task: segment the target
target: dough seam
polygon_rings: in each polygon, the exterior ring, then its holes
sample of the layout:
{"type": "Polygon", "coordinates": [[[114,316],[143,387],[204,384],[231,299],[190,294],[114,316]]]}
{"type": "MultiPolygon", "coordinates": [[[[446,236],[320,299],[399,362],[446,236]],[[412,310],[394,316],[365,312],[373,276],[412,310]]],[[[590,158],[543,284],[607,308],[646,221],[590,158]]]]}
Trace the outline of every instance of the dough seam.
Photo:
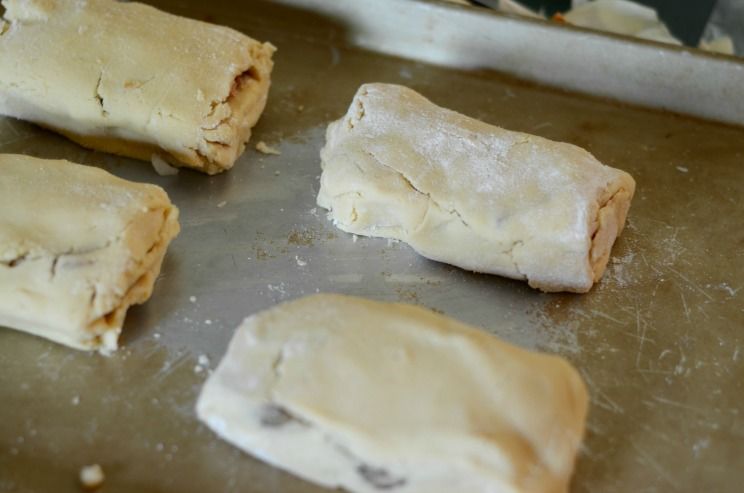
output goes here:
{"type": "MultiPolygon", "coordinates": [[[[117,347],[115,339],[113,347],[106,343],[106,335],[112,332],[116,332],[117,336],[121,329],[117,327],[122,325],[127,311],[132,305],[139,304],[147,300],[154,286],[153,272],[159,272],[166,250],[158,250],[158,246],[169,240],[168,230],[171,210],[163,208],[162,213],[163,218],[161,227],[156,238],[141,257],[133,260],[133,265],[126,269],[127,272],[138,271],[143,272],[131,282],[121,294],[116,296],[116,302],[112,308],[88,323],[88,330],[92,331],[101,330],[93,339],[93,345],[97,347],[102,354],[107,354],[117,347]],[[160,254],[152,255],[157,250],[160,254]]],[[[91,252],[108,248],[120,241],[128,228],[135,220],[131,220],[114,241],[110,240],[105,247],[91,250],[91,252]]],[[[94,283],[89,307],[92,313],[95,307],[95,301],[98,295],[98,289],[94,283]]]]}
{"type": "MultiPolygon", "coordinates": [[[[449,209],[441,206],[437,199],[434,198],[430,192],[424,192],[412,183],[411,179],[402,172],[394,167],[384,163],[375,155],[370,150],[365,152],[371,157],[381,166],[391,170],[400,176],[400,177],[408,186],[414,192],[426,197],[430,203],[442,211],[444,211],[451,215],[455,215],[465,227],[472,229],[467,222],[463,219],[461,215],[455,208],[449,209]]],[[[417,226],[413,227],[413,233],[419,230],[423,224],[426,218],[426,212],[417,226]]]]}
{"type": "MultiPolygon", "coordinates": [[[[412,191],[427,198],[427,209],[418,224],[410,231],[406,230],[406,236],[417,233],[422,228],[426,221],[429,213],[430,207],[433,206],[440,210],[457,217],[462,224],[476,234],[482,236],[478,231],[467,223],[456,208],[446,208],[442,207],[438,200],[433,197],[431,193],[423,191],[413,184],[411,180],[406,174],[390,165],[383,162],[370,150],[364,151],[382,167],[389,169],[398,175],[407,185],[412,191]]],[[[514,250],[530,240],[529,238],[525,240],[516,240],[506,249],[498,253],[500,253],[509,257],[519,277],[514,276],[515,279],[529,281],[528,277],[522,272],[514,255],[514,250]]],[[[338,198],[345,195],[356,194],[360,197],[364,197],[360,191],[351,191],[336,195],[333,198],[338,198]]],[[[510,150],[519,145],[529,143],[529,137],[520,141],[514,143],[510,150]]],[[[356,208],[352,207],[352,222],[356,221],[356,208]]],[[[367,174],[357,163],[353,163],[362,174],[367,174]]],[[[363,104],[359,104],[362,109],[362,116],[364,115],[363,104]]],[[[396,225],[396,229],[404,229],[401,227],[396,225]]],[[[384,226],[390,228],[393,226],[384,226]]]]}
{"type": "MultiPolygon", "coordinates": [[[[611,213],[610,220],[614,220],[614,223],[608,226],[615,228],[614,237],[610,244],[612,247],[624,228],[628,207],[617,209],[618,204],[614,200],[619,196],[628,195],[628,190],[621,186],[611,194],[606,200],[600,201],[594,221],[594,227],[591,236],[588,255],[587,256],[595,283],[601,278],[604,271],[610,255],[610,248],[603,252],[598,252],[598,249],[606,245],[597,238],[603,232],[603,219],[606,213],[611,213]]],[[[604,186],[609,189],[610,185],[609,183],[604,186]]],[[[621,208],[623,204],[619,204],[621,208]]]]}

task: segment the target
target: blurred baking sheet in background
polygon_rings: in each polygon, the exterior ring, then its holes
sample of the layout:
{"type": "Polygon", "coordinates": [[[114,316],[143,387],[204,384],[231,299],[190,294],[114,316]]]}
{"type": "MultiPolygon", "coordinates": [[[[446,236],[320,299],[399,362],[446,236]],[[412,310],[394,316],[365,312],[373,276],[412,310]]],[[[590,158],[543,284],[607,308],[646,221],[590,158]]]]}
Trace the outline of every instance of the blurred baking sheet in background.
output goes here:
{"type": "Polygon", "coordinates": [[[187,171],[160,177],[148,163],[88,151],[52,133],[13,119],[0,119],[0,150],[98,165],[121,177],[162,185],[181,210],[183,231],[170,248],[153,296],[147,304],[130,310],[122,338],[123,348],[110,357],[82,353],[11,330],[0,331],[0,492],[78,492],[77,473],[85,464],[100,463],[106,473],[105,492],[190,492],[307,493],[324,491],[256,461],[223,442],[196,421],[193,405],[205,377],[220,359],[236,326],[244,317],[282,301],[323,290],[423,305],[490,331],[513,343],[564,355],[582,371],[592,397],[587,436],[573,482],[572,492],[740,491],[744,466],[744,186],[744,127],[744,100],[744,69],[740,60],[500,15],[486,10],[410,0],[349,1],[293,0],[251,2],[160,0],[151,3],[167,11],[233,27],[279,47],[270,102],[247,151],[230,172],[211,177],[187,171]],[[471,273],[420,258],[405,244],[349,235],[335,229],[315,203],[325,126],[343,114],[359,84],[373,81],[406,84],[441,105],[494,124],[580,145],[607,164],[631,172],[638,185],[627,228],[615,247],[605,278],[587,295],[541,294],[516,281],[471,273]],[[254,151],[259,140],[281,151],[279,157],[254,151]]]}

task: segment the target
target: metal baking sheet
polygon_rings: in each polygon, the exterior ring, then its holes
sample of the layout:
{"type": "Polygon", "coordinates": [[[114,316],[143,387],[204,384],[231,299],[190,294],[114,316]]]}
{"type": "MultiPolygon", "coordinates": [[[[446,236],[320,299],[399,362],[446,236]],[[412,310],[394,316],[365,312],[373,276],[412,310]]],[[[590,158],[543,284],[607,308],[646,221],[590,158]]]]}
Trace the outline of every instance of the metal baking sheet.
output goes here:
{"type": "MultiPolygon", "coordinates": [[[[285,4],[161,0],[153,3],[171,12],[232,26],[279,46],[270,103],[252,138],[280,148],[282,156],[266,156],[249,149],[231,172],[211,177],[187,171],[168,177],[157,176],[149,164],[85,150],[61,137],[17,120],[0,119],[0,150],[98,165],[123,178],[161,184],[181,210],[183,232],[171,246],[153,296],[147,304],[130,310],[123,335],[124,348],[109,358],[75,351],[13,330],[0,330],[0,492],[75,492],[80,466],[100,462],[107,476],[103,492],[196,492],[305,493],[325,491],[253,459],[221,441],[195,419],[193,402],[208,372],[216,365],[241,318],[285,300],[323,290],[423,305],[478,326],[516,344],[564,355],[580,369],[592,393],[587,435],[572,486],[574,492],[739,491],[744,477],[744,210],[744,129],[621,104],[520,81],[490,70],[456,69],[373,53],[354,44],[354,32],[337,18],[285,4]],[[615,247],[609,269],[601,283],[587,295],[541,294],[517,281],[471,273],[423,259],[404,244],[348,235],[335,229],[315,203],[325,125],[342,115],[358,85],[371,80],[409,85],[440,104],[491,123],[585,146],[605,163],[630,171],[639,183],[627,229],[615,247]]],[[[410,9],[428,13],[432,4],[410,1],[410,9]]]]}

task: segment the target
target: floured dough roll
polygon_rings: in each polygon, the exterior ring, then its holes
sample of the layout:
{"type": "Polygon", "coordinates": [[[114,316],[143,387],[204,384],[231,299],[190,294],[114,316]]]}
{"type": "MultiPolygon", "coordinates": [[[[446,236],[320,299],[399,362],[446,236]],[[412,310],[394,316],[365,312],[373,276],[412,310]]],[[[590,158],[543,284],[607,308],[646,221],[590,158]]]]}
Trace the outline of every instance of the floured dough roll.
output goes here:
{"type": "Polygon", "coordinates": [[[59,132],[84,146],[149,161],[155,153],[176,166],[186,166],[212,174],[231,168],[250,138],[251,130],[264,109],[269,88],[274,46],[254,40],[234,30],[168,14],[142,4],[103,0],[1,0],[6,9],[4,26],[0,30],[0,113],[31,121],[59,132]]]}
{"type": "Polygon", "coordinates": [[[262,460],[329,488],[341,487],[359,493],[390,491],[401,493],[488,493],[503,492],[566,493],[583,432],[588,405],[586,388],[577,372],[562,358],[525,351],[505,343],[487,333],[421,308],[336,295],[316,295],[281,305],[246,319],[235,333],[226,355],[205,385],[197,402],[197,415],[220,436],[262,460]]]}
{"type": "Polygon", "coordinates": [[[366,84],[359,89],[345,117],[327,127],[327,142],[321,153],[323,171],[317,204],[330,210],[333,221],[342,230],[355,234],[395,238],[405,241],[424,256],[475,271],[528,280],[530,286],[546,291],[587,292],[604,272],[613,243],[622,230],[636,183],[628,173],[602,165],[590,153],[576,146],[499,128],[439,107],[410,89],[396,85],[366,84]]]}
{"type": "Polygon", "coordinates": [[[100,169],[61,161],[43,160],[24,156],[0,155],[0,325],[26,331],[78,349],[108,351],[115,350],[126,312],[131,305],[145,302],[150,296],[169,242],[179,232],[178,213],[163,189],[154,185],[135,183],[120,179],[100,169]]]}

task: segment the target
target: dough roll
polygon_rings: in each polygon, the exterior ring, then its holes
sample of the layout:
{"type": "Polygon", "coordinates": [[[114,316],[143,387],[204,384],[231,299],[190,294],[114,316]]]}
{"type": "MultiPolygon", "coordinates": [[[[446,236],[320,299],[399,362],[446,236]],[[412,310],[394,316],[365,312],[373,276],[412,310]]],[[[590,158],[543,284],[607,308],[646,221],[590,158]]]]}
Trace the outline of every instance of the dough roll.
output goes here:
{"type": "Polygon", "coordinates": [[[108,351],[115,350],[128,306],[145,302],[150,296],[168,244],[179,232],[178,211],[171,203],[165,191],[155,185],[135,183],[118,178],[103,170],[62,161],[44,160],[25,156],[0,154],[0,325],[32,333],[78,349],[108,351]]]}
{"type": "Polygon", "coordinates": [[[328,210],[338,228],[354,234],[402,239],[426,257],[474,271],[527,280],[530,286],[546,291],[587,292],[603,275],[615,238],[621,234],[636,184],[628,173],[603,165],[580,147],[496,127],[437,106],[410,89],[396,85],[366,84],[359,89],[346,115],[328,127],[325,145],[321,152],[322,171],[318,204],[328,210]]]}
{"type": "Polygon", "coordinates": [[[205,384],[197,402],[197,416],[223,438],[260,459],[330,489],[341,488],[358,493],[488,493],[501,492],[566,493],[585,426],[588,401],[586,388],[577,371],[561,358],[527,351],[508,344],[489,334],[423,308],[325,294],[286,303],[246,319],[237,330],[221,363],[205,384]]]}
{"type": "Polygon", "coordinates": [[[261,43],[231,29],[168,14],[146,5],[112,0],[2,0],[6,9],[4,21],[0,21],[0,113],[33,122],[56,131],[86,147],[149,161],[155,153],[175,166],[187,166],[213,175],[230,168],[242,152],[265,105],[269,89],[274,47],[268,43],[261,43]]]}

